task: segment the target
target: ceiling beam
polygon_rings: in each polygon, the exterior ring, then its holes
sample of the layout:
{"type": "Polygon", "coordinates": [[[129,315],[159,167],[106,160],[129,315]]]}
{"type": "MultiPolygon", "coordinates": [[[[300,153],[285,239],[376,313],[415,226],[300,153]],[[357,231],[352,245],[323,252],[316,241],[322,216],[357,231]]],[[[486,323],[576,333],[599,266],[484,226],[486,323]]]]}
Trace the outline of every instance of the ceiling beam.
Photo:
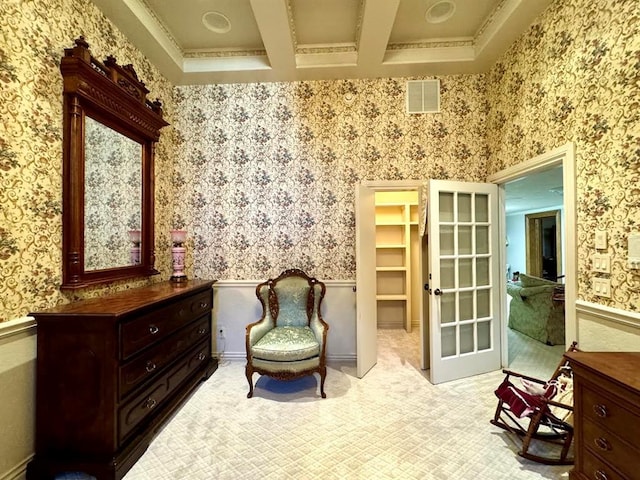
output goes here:
{"type": "Polygon", "coordinates": [[[364,4],[364,9],[358,42],[358,66],[366,69],[378,67],[383,61],[392,29],[395,19],[400,0],[366,0],[364,4]]]}
{"type": "Polygon", "coordinates": [[[294,40],[291,33],[289,20],[288,3],[286,0],[250,0],[251,5],[258,28],[260,32],[269,61],[273,69],[281,69],[286,71],[295,70],[295,49],[294,40]]]}

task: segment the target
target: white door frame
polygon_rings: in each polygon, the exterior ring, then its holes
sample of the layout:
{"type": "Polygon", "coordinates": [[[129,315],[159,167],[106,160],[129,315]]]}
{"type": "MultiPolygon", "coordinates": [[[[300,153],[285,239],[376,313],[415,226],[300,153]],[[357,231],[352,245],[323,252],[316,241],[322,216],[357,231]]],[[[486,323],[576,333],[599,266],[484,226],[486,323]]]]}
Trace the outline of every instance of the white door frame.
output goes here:
{"type": "MultiPolygon", "coordinates": [[[[576,214],[576,180],[575,147],[574,142],[569,142],[562,146],[521,163],[500,171],[488,177],[488,181],[499,185],[499,206],[500,210],[499,231],[500,238],[506,238],[505,211],[505,183],[539,171],[562,165],[563,169],[563,197],[564,219],[563,223],[565,231],[564,240],[565,264],[565,340],[567,349],[577,337],[576,310],[577,283],[576,214]]],[[[508,355],[506,305],[506,282],[502,282],[500,287],[502,326],[502,367],[508,367],[508,355]]],[[[500,242],[500,258],[503,266],[506,262],[506,247],[505,242],[500,242]]]]}
{"type": "MultiPolygon", "coordinates": [[[[371,190],[375,192],[380,191],[417,191],[419,199],[420,217],[419,221],[423,221],[422,212],[424,207],[422,198],[425,181],[419,180],[367,180],[361,182],[360,186],[371,190]]],[[[360,332],[357,330],[366,324],[363,322],[357,322],[356,327],[356,340],[360,337],[370,338],[370,335],[377,335],[377,333],[371,332],[360,332]]],[[[418,307],[419,316],[422,317],[423,311],[423,295],[420,295],[418,307]]],[[[419,318],[421,340],[424,338],[423,326],[424,322],[422,318],[419,318]]],[[[422,273],[421,268],[418,273],[421,286],[423,284],[422,273]]],[[[366,326],[370,329],[373,324],[367,321],[366,326]]],[[[356,263],[359,259],[359,252],[356,250],[356,263]]],[[[374,311],[378,307],[374,304],[374,311]]],[[[367,372],[361,372],[363,376],[367,372]]],[[[424,351],[422,344],[421,351],[424,351]]],[[[358,231],[357,235],[361,234],[358,231]]],[[[356,309],[359,307],[356,304],[356,309]]],[[[418,254],[421,254],[419,250],[418,254]]]]}

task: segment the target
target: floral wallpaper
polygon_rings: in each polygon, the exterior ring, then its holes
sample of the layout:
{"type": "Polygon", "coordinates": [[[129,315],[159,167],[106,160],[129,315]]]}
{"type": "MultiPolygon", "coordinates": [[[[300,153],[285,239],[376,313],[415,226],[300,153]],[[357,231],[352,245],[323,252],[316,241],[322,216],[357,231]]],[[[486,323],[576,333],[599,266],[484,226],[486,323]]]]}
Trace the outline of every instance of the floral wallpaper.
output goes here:
{"type": "Polygon", "coordinates": [[[627,268],[627,235],[639,231],[640,178],[640,4],[635,0],[556,0],[486,74],[441,77],[442,113],[423,115],[404,114],[404,79],[386,79],[173,87],[88,0],[2,0],[0,8],[0,322],[57,304],[163,280],[171,275],[169,230],[182,227],[189,230],[187,268],[189,276],[225,279],[263,279],[289,267],[300,267],[323,279],[353,279],[355,275],[355,185],[362,180],[439,179],[482,181],[490,174],[573,140],[577,148],[578,298],[623,309],[640,311],[640,272],[627,268]],[[154,97],[163,100],[165,117],[172,125],[164,129],[156,151],[156,264],[161,274],[148,280],[115,283],[70,294],[61,293],[61,228],[62,86],[59,64],[63,51],[82,33],[98,59],[113,53],[121,64],[132,63],[154,97]],[[613,298],[609,300],[591,295],[593,239],[596,229],[608,230],[613,298]]]}
{"type": "Polygon", "coordinates": [[[161,274],[149,280],[115,283],[70,294],[61,293],[62,197],[62,79],[58,65],[65,49],[71,47],[75,38],[84,34],[95,57],[102,59],[111,54],[122,64],[132,63],[151,92],[150,98],[160,98],[164,104],[165,118],[172,124],[175,113],[172,102],[173,86],[161,76],[153,65],[128,42],[89,0],[1,0],[0,5],[0,311],[0,321],[10,320],[28,313],[79,298],[98,295],[167,278],[171,275],[169,234],[174,197],[170,180],[160,172],[172,170],[174,138],[173,127],[164,128],[156,152],[156,230],[156,265],[161,274]]]}
{"type": "Polygon", "coordinates": [[[405,79],[354,80],[232,85],[186,86],[176,88],[176,107],[181,114],[177,124],[180,156],[173,180],[178,194],[175,222],[191,232],[195,274],[220,279],[252,279],[273,277],[286,268],[300,268],[324,280],[355,278],[355,186],[363,180],[442,179],[482,181],[486,175],[485,119],[488,112],[483,75],[441,77],[441,113],[414,115],[405,114],[405,79]]]}
{"type": "Polygon", "coordinates": [[[572,141],[576,145],[577,191],[578,298],[588,301],[626,310],[640,311],[640,271],[627,267],[628,237],[631,232],[640,233],[640,3],[636,0],[561,0],[552,4],[531,27],[496,63],[488,75],[487,98],[491,106],[487,127],[487,140],[489,151],[488,170],[490,174],[572,141]],[[611,257],[611,275],[594,274],[592,267],[592,257],[595,252],[594,237],[596,229],[608,231],[608,252],[611,257]],[[612,296],[608,299],[593,295],[591,281],[597,275],[611,278],[612,296]]]}

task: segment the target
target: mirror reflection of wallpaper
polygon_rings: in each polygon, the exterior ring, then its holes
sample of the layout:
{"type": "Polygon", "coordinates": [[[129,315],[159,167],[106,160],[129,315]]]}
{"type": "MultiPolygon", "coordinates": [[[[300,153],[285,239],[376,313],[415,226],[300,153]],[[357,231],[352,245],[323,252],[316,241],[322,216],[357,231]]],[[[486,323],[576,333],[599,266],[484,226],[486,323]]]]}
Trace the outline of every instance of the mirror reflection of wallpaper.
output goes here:
{"type": "MultiPolygon", "coordinates": [[[[0,288],[0,321],[6,321],[74,299],[99,296],[116,291],[168,279],[171,274],[169,231],[172,227],[173,195],[171,180],[168,175],[158,173],[155,179],[156,203],[156,267],[162,274],[150,278],[111,283],[64,294],[59,289],[61,280],[62,208],[62,80],[58,64],[65,48],[69,48],[80,34],[84,35],[96,57],[101,59],[113,54],[120,64],[133,64],[139,76],[151,91],[150,98],[161,98],[167,121],[174,123],[175,112],[172,101],[173,87],[157,70],[104,16],[90,0],[58,1],[49,2],[8,0],[0,2],[0,146],[0,288]]],[[[163,129],[156,151],[156,172],[170,172],[175,156],[173,126],[163,129]]]]}
{"type": "Polygon", "coordinates": [[[174,173],[174,183],[180,193],[177,199],[177,223],[183,223],[192,237],[194,270],[199,276],[222,279],[254,279],[277,275],[282,269],[298,267],[322,279],[355,279],[355,186],[363,180],[444,179],[482,181],[486,175],[485,119],[488,111],[485,95],[485,78],[481,75],[441,77],[442,113],[411,115],[405,114],[405,79],[358,80],[176,87],[176,108],[182,113],[177,127],[181,139],[179,168],[174,173]]]}
{"type": "Polygon", "coordinates": [[[130,265],[130,251],[132,244],[129,240],[128,230],[141,230],[142,188],[142,148],[140,144],[86,116],[85,121],[85,270],[97,270],[130,265]]]}
{"type": "Polygon", "coordinates": [[[636,0],[564,0],[555,2],[503,56],[492,69],[488,78],[488,97],[491,108],[488,118],[489,173],[493,173],[573,140],[576,148],[577,200],[577,221],[578,297],[584,300],[625,310],[640,311],[640,271],[629,269],[627,262],[629,232],[640,232],[640,2],[636,0]],[[593,261],[594,253],[608,253],[611,257],[611,299],[599,297],[592,293],[593,261]],[[607,230],[609,242],[606,251],[595,251],[594,234],[596,230],[607,230]]]}

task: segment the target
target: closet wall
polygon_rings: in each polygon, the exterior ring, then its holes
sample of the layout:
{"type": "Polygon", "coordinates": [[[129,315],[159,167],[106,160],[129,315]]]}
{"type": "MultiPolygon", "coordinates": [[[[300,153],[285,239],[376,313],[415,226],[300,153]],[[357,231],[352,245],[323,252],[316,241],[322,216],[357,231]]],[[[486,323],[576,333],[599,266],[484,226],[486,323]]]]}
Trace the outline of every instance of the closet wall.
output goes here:
{"type": "Polygon", "coordinates": [[[419,208],[417,191],[382,191],[375,194],[376,212],[376,291],[378,328],[402,328],[409,332],[419,324],[419,296],[420,292],[419,269],[419,239],[418,226],[419,208]]]}

